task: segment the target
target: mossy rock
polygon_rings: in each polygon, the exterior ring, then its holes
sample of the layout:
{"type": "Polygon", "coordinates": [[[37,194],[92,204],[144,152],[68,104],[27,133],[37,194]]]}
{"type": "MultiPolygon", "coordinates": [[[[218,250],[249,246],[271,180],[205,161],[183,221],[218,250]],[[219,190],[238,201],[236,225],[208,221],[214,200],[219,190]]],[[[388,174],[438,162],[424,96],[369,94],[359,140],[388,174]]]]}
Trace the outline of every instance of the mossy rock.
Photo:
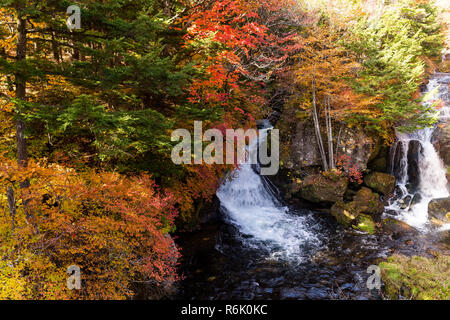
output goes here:
{"type": "Polygon", "coordinates": [[[433,258],[428,258],[416,256],[412,257],[408,257],[400,255],[393,255],[385,262],[380,263],[382,279],[386,296],[391,299],[398,299],[402,297],[407,299],[418,300],[450,300],[450,260],[448,255],[438,255],[433,258]]]}
{"type": "Polygon", "coordinates": [[[354,222],[359,215],[359,213],[356,209],[353,203],[345,203],[342,201],[338,201],[340,202],[335,203],[331,209],[331,213],[341,225],[348,227],[354,222]]]}
{"type": "Polygon", "coordinates": [[[303,182],[299,193],[300,197],[308,201],[316,203],[328,203],[332,204],[343,200],[343,197],[347,189],[348,183],[347,179],[343,177],[332,179],[327,178],[320,174],[316,174],[307,177],[303,182]]]}
{"type": "Polygon", "coordinates": [[[418,231],[417,230],[413,228],[413,227],[402,221],[390,218],[387,218],[382,220],[382,224],[383,232],[385,233],[392,234],[396,237],[407,234],[415,233],[418,231]]]}
{"type": "Polygon", "coordinates": [[[388,162],[386,158],[387,157],[381,157],[372,161],[368,166],[369,169],[380,172],[386,172],[388,167],[388,162]]]}
{"type": "Polygon", "coordinates": [[[375,223],[370,215],[360,214],[356,220],[356,224],[352,226],[354,229],[370,234],[374,234],[375,232],[376,227],[375,223]]]}
{"type": "Polygon", "coordinates": [[[380,200],[380,196],[376,193],[372,192],[369,188],[364,187],[357,192],[353,199],[355,206],[359,212],[369,214],[382,214],[384,210],[384,206],[382,201],[380,200]]]}
{"type": "Polygon", "coordinates": [[[437,199],[432,200],[429,204],[428,209],[429,216],[432,222],[433,222],[437,225],[442,225],[448,223],[450,223],[450,197],[447,198],[437,199]]]}
{"type": "Polygon", "coordinates": [[[383,144],[379,142],[378,142],[376,147],[374,151],[369,159],[369,164],[368,162],[367,168],[373,171],[380,172],[387,172],[388,168],[389,148],[383,144]]]}
{"type": "Polygon", "coordinates": [[[437,70],[438,72],[449,73],[450,73],[450,61],[448,60],[446,60],[442,62],[438,65],[437,70]]]}
{"type": "Polygon", "coordinates": [[[394,191],[396,183],[396,180],[394,176],[385,173],[377,172],[373,172],[365,177],[364,180],[365,185],[372,189],[373,190],[384,195],[388,195],[392,193],[394,191]]]}

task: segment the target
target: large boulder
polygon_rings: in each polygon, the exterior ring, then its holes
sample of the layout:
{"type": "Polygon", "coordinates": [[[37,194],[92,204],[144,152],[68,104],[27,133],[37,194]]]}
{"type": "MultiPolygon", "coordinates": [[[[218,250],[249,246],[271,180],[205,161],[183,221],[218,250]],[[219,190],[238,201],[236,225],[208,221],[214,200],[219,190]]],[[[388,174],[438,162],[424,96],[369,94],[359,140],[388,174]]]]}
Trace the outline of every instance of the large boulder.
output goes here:
{"type": "Polygon", "coordinates": [[[340,202],[335,203],[331,209],[331,213],[342,226],[349,227],[355,222],[359,215],[359,213],[354,206],[354,203],[345,203],[342,201],[338,201],[340,202]]]}
{"type": "Polygon", "coordinates": [[[347,227],[352,226],[354,229],[362,231],[366,233],[373,234],[376,228],[374,221],[370,215],[377,214],[381,214],[384,210],[383,203],[379,200],[380,196],[367,188],[364,187],[356,193],[352,202],[346,203],[342,201],[336,202],[331,209],[331,213],[341,225],[347,227]]]}
{"type": "MultiPolygon", "coordinates": [[[[291,148],[289,154],[286,164],[289,169],[297,170],[312,167],[322,167],[322,162],[319,149],[317,143],[313,122],[308,118],[296,122],[294,126],[288,129],[293,131],[290,135],[290,144],[291,148]]],[[[356,165],[360,171],[365,171],[370,160],[376,150],[374,140],[365,132],[360,128],[348,128],[345,124],[335,123],[333,135],[337,149],[335,153],[348,156],[352,164],[356,165]]],[[[323,128],[322,137],[326,140],[326,133],[323,128]]]]}
{"type": "MultiPolygon", "coordinates": [[[[433,143],[439,152],[441,158],[446,166],[450,166],[450,120],[446,117],[442,117],[435,130],[433,134],[433,143]]],[[[450,78],[447,74],[443,73],[435,73],[434,77],[440,85],[438,91],[439,89],[439,95],[441,99],[444,106],[450,106],[450,92],[449,88],[450,84],[450,78]]]]}
{"type": "Polygon", "coordinates": [[[437,140],[438,144],[437,148],[439,149],[439,154],[443,161],[446,166],[450,166],[450,121],[447,121],[447,122],[438,126],[438,130],[436,130],[436,134],[435,139],[437,140]]]}
{"type": "Polygon", "coordinates": [[[392,235],[395,239],[402,237],[403,235],[407,235],[418,231],[406,223],[402,221],[390,218],[387,218],[382,220],[382,225],[383,233],[392,235]]]}
{"type": "Polygon", "coordinates": [[[328,203],[332,204],[342,200],[345,193],[347,189],[348,183],[347,179],[343,177],[332,179],[327,178],[320,174],[315,174],[307,177],[301,184],[299,193],[302,198],[308,201],[316,203],[328,203]]]}
{"type": "Polygon", "coordinates": [[[410,187],[417,188],[420,182],[420,178],[419,159],[423,151],[423,147],[420,141],[414,140],[409,142],[407,160],[408,158],[408,175],[410,187]]]}
{"type": "Polygon", "coordinates": [[[354,202],[350,203],[345,203],[340,201],[335,204],[331,209],[331,214],[336,218],[337,222],[346,227],[351,227],[356,230],[362,231],[362,232],[370,234],[374,234],[376,229],[376,225],[374,221],[371,216],[364,214],[360,213],[355,206],[354,202]]]}
{"type": "Polygon", "coordinates": [[[374,234],[375,233],[376,225],[374,221],[371,216],[363,214],[360,214],[357,218],[356,222],[352,227],[357,230],[370,234],[374,234]]]}
{"type": "Polygon", "coordinates": [[[428,209],[429,216],[431,220],[436,219],[437,224],[439,224],[439,222],[445,223],[449,223],[450,221],[450,197],[447,198],[437,199],[432,200],[429,204],[428,209]]]}
{"type": "Polygon", "coordinates": [[[377,192],[382,194],[384,195],[388,195],[392,193],[394,191],[396,183],[396,180],[394,176],[384,173],[377,172],[373,172],[365,177],[364,180],[365,185],[377,192]]]}
{"type": "Polygon", "coordinates": [[[390,148],[384,144],[385,143],[378,141],[380,142],[377,142],[376,146],[369,159],[369,164],[368,162],[367,168],[373,171],[382,172],[388,172],[388,165],[390,148]]]}
{"type": "Polygon", "coordinates": [[[336,135],[339,140],[339,144],[337,148],[337,153],[347,155],[350,159],[351,163],[355,165],[360,171],[366,171],[369,160],[374,157],[374,154],[380,152],[376,148],[376,143],[365,131],[360,128],[351,128],[345,127],[339,138],[339,133],[336,135]]]}
{"type": "Polygon", "coordinates": [[[295,126],[295,131],[292,136],[291,143],[290,156],[294,169],[299,169],[307,167],[317,166],[321,166],[322,163],[321,160],[320,152],[318,148],[314,128],[311,121],[298,121],[295,126]]]}
{"type": "Polygon", "coordinates": [[[358,191],[354,197],[353,200],[355,206],[359,212],[369,214],[382,214],[384,210],[384,206],[382,201],[380,200],[380,196],[372,191],[371,189],[364,187],[358,191]]]}

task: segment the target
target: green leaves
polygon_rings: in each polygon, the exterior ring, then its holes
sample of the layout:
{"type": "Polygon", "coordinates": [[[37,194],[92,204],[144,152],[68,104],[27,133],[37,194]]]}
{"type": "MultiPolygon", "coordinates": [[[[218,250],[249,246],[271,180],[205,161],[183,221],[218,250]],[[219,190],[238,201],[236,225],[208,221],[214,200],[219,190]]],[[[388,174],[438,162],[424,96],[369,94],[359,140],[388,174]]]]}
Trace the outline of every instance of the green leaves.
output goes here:
{"type": "Polygon", "coordinates": [[[64,109],[57,115],[56,120],[58,126],[55,133],[59,133],[62,135],[84,135],[88,134],[92,135],[94,139],[93,144],[98,150],[98,157],[102,160],[106,160],[119,159],[125,157],[131,157],[151,151],[159,153],[169,153],[171,145],[169,137],[167,133],[171,127],[171,123],[162,115],[156,111],[149,109],[134,111],[118,111],[112,112],[108,111],[101,105],[95,105],[91,96],[83,95],[74,100],[73,104],[68,108],[64,109]]]}
{"type": "MultiPolygon", "coordinates": [[[[380,95],[383,101],[376,106],[383,112],[382,120],[387,122],[394,126],[400,126],[405,130],[413,130],[434,123],[435,119],[434,114],[429,112],[431,108],[422,104],[422,99],[414,99],[418,92],[419,86],[425,74],[425,65],[423,57],[430,57],[438,55],[442,46],[442,37],[436,15],[436,9],[428,4],[418,4],[410,0],[404,0],[394,5],[388,6],[382,16],[376,20],[370,19],[362,21],[355,31],[358,41],[351,44],[350,48],[358,53],[362,61],[363,69],[360,75],[360,79],[353,85],[358,92],[374,96],[380,95]]],[[[374,120],[369,118],[368,121],[374,123],[374,128],[381,131],[386,129],[378,126],[374,120]]]]}

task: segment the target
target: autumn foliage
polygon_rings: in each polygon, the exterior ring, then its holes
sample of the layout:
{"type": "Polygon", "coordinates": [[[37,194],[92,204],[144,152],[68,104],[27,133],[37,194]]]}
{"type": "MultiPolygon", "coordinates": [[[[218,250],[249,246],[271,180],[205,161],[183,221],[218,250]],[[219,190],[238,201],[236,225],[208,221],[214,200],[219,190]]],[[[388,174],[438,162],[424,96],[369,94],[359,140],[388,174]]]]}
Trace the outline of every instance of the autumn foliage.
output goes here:
{"type": "Polygon", "coordinates": [[[344,159],[334,159],[333,144],[337,144],[336,133],[332,129],[338,121],[350,126],[363,126],[387,141],[392,141],[394,125],[416,127],[430,124],[429,109],[419,102],[418,89],[425,71],[425,63],[438,55],[441,45],[435,9],[425,1],[401,0],[378,13],[380,23],[374,23],[363,9],[366,1],[242,0],[206,0],[72,1],[81,7],[82,30],[67,29],[67,1],[0,0],[0,299],[126,299],[136,297],[139,288],[145,287],[146,298],[159,298],[180,278],[176,268],[181,255],[173,240],[174,231],[195,230],[201,220],[201,214],[212,203],[218,187],[233,166],[215,165],[175,165],[171,158],[171,133],[180,127],[192,131],[194,121],[203,121],[203,129],[254,128],[257,120],[266,118],[275,111],[284,115],[289,125],[301,113],[316,124],[316,139],[322,136],[321,128],[326,128],[328,147],[322,144],[325,175],[339,173],[359,184],[362,174],[344,159]],[[80,266],[82,273],[82,290],[72,292],[66,288],[67,268],[70,264],[80,266]]]}
{"type": "MultiPolygon", "coordinates": [[[[144,282],[158,286],[167,285],[178,279],[176,267],[179,254],[173,241],[168,234],[172,229],[176,213],[174,196],[161,192],[149,175],[126,178],[115,173],[97,173],[93,171],[78,173],[71,168],[55,165],[31,162],[26,169],[19,169],[15,162],[2,158],[0,169],[0,183],[2,194],[6,195],[7,189],[12,186],[18,196],[14,201],[17,209],[14,215],[1,215],[0,220],[2,239],[0,251],[1,260],[0,271],[0,298],[39,299],[119,299],[133,297],[133,284],[144,282]],[[78,265],[82,271],[82,289],[70,291],[66,288],[67,268],[71,265],[78,265]],[[20,192],[19,182],[26,179],[30,180],[30,187],[20,192]]],[[[4,209],[9,206],[4,195],[1,199],[1,205],[4,209]]]]}

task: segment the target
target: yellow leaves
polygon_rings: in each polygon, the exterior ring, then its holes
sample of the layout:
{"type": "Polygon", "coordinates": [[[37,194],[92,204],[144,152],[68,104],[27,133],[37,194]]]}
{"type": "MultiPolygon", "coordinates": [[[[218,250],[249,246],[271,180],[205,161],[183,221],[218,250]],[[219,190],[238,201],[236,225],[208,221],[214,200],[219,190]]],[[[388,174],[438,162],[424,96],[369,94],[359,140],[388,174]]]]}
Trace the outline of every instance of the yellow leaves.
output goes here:
{"type": "Polygon", "coordinates": [[[65,77],[58,75],[48,75],[47,78],[47,84],[50,86],[64,86],[62,85],[68,86],[69,84],[65,79],[65,77]]]}
{"type": "MultiPolygon", "coordinates": [[[[0,26],[0,32],[4,35],[0,39],[0,46],[5,52],[7,54],[11,56],[15,56],[15,50],[17,39],[17,35],[11,28],[7,27],[7,25],[2,23],[0,26]]],[[[10,23],[15,23],[14,11],[10,9],[4,8],[0,8],[0,21],[10,23]]]]}
{"type": "Polygon", "coordinates": [[[8,260],[4,259],[0,259],[0,300],[9,299],[66,299],[70,298],[70,294],[65,285],[66,277],[65,270],[61,268],[56,268],[48,259],[41,255],[34,255],[29,252],[23,254],[8,260]]]}
{"type": "Polygon", "coordinates": [[[89,171],[82,173],[60,165],[46,165],[30,161],[28,168],[19,168],[15,162],[0,154],[0,207],[4,212],[0,212],[0,263],[13,263],[16,272],[4,275],[0,269],[0,298],[47,299],[91,298],[102,299],[123,299],[132,295],[128,288],[134,276],[141,280],[177,280],[175,265],[178,255],[172,240],[167,234],[173,227],[173,220],[176,213],[173,196],[159,193],[156,185],[147,175],[131,178],[126,178],[116,173],[106,173],[89,171]],[[79,292],[69,292],[65,287],[65,265],[79,265],[83,270],[84,288],[79,292]],[[12,220],[9,214],[5,189],[12,185],[15,189],[17,211],[12,232],[12,220]],[[17,184],[25,178],[29,179],[30,187],[21,190],[17,184]],[[31,215],[39,230],[38,234],[28,220],[27,215],[31,215]]]}
{"type": "Polygon", "coordinates": [[[13,103],[9,101],[6,102],[1,104],[0,109],[0,111],[5,112],[12,112],[14,109],[14,105],[15,107],[14,103],[13,103]]]}

